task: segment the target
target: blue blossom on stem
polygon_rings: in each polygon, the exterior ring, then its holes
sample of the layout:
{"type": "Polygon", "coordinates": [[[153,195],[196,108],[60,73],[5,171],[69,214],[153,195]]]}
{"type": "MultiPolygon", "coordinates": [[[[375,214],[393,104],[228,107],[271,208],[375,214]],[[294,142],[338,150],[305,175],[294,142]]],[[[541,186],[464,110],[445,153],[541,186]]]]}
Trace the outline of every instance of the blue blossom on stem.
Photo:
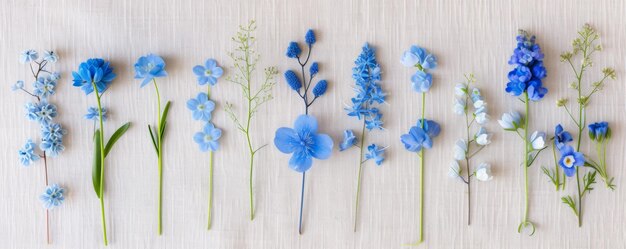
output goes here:
{"type": "Polygon", "coordinates": [[[313,94],[316,98],[321,96],[326,92],[328,85],[328,84],[326,80],[320,80],[315,86],[312,91],[313,94]]]}
{"type": "Polygon", "coordinates": [[[365,154],[365,160],[373,159],[375,161],[376,165],[380,166],[384,160],[384,152],[385,148],[381,148],[377,145],[376,144],[372,144],[368,146],[368,153],[365,154]]]}
{"type": "Polygon", "coordinates": [[[62,143],[62,137],[49,137],[51,138],[46,138],[42,139],[42,141],[40,145],[40,149],[48,154],[53,157],[55,157],[65,149],[64,145],[62,143]]]}
{"type": "Polygon", "coordinates": [[[45,124],[41,125],[42,131],[41,129],[42,136],[44,140],[55,139],[62,139],[65,134],[67,134],[67,132],[65,129],[64,130],[60,124],[50,122],[45,124]]]}
{"type": "Polygon", "coordinates": [[[58,185],[57,184],[54,184],[47,186],[44,192],[40,197],[40,199],[43,203],[44,207],[47,209],[52,209],[61,205],[62,205],[65,199],[64,196],[65,190],[58,185]]]}
{"type": "Polygon", "coordinates": [[[361,54],[357,57],[353,71],[352,76],[355,81],[355,88],[356,96],[351,99],[352,105],[346,109],[348,112],[348,116],[354,116],[359,119],[364,118],[367,130],[378,129],[382,129],[382,115],[376,105],[384,103],[386,94],[382,89],[380,84],[381,76],[381,70],[376,60],[375,49],[371,47],[367,43],[363,46],[361,54]]]}
{"type": "Polygon", "coordinates": [[[140,87],[143,87],[152,81],[154,78],[167,76],[165,69],[166,64],[162,57],[153,54],[149,54],[145,56],[141,56],[134,65],[135,71],[135,79],[144,79],[141,83],[140,87]]]}
{"type": "Polygon", "coordinates": [[[555,128],[555,133],[554,142],[557,148],[560,149],[569,142],[573,141],[573,138],[571,134],[567,131],[565,131],[561,124],[558,124],[555,128]]]}
{"type": "Polygon", "coordinates": [[[43,124],[44,123],[50,122],[53,118],[57,116],[57,109],[55,105],[49,103],[45,100],[43,100],[38,103],[28,103],[26,106],[27,113],[27,117],[31,120],[36,121],[43,124]]]}
{"type": "Polygon", "coordinates": [[[200,65],[193,66],[193,71],[196,76],[199,85],[204,85],[208,83],[213,86],[217,83],[218,79],[222,76],[224,72],[222,68],[218,66],[216,59],[208,59],[204,66],[200,65]]]}
{"type": "Polygon", "coordinates": [[[506,130],[511,131],[515,131],[520,128],[524,128],[523,125],[522,121],[523,121],[520,113],[513,111],[511,111],[511,112],[503,114],[501,119],[499,120],[498,121],[501,127],[502,127],[506,130]]]}
{"type": "Polygon", "coordinates": [[[49,62],[53,63],[57,62],[59,58],[57,53],[53,52],[55,51],[45,50],[44,53],[43,60],[45,60],[49,62]]]}
{"type": "Polygon", "coordinates": [[[302,84],[300,80],[294,71],[290,70],[287,70],[284,74],[285,79],[290,88],[297,92],[299,92],[302,86],[302,84]]]}
{"type": "Polygon", "coordinates": [[[597,122],[588,125],[590,139],[596,141],[601,142],[606,139],[611,137],[610,136],[610,129],[608,123],[609,122],[597,122]]]}
{"type": "Polygon", "coordinates": [[[292,42],[294,41],[290,42],[287,49],[286,56],[290,58],[296,58],[300,56],[301,52],[301,50],[297,42],[292,42]]]}
{"type": "Polygon", "coordinates": [[[112,82],[116,75],[113,71],[113,67],[111,67],[109,62],[103,59],[99,58],[91,58],[86,61],[81,63],[79,67],[78,71],[72,72],[73,80],[73,86],[82,88],[80,89],[87,95],[94,91],[93,84],[95,84],[97,88],[99,94],[103,94],[108,88],[112,82]]]}
{"type": "Polygon", "coordinates": [[[199,93],[196,98],[193,98],[187,101],[187,108],[192,111],[192,115],[194,120],[201,120],[206,122],[210,121],[212,116],[212,112],[215,108],[215,102],[211,101],[206,93],[199,93]]]}
{"type": "Polygon", "coordinates": [[[21,90],[23,90],[24,86],[24,81],[20,80],[18,80],[15,84],[11,86],[12,91],[21,90]]]}
{"type": "Polygon", "coordinates": [[[428,73],[419,70],[415,72],[415,73],[411,78],[412,86],[415,92],[427,92],[430,88],[432,85],[432,75],[428,73]]]}
{"type": "Polygon", "coordinates": [[[352,146],[356,145],[357,141],[357,139],[354,134],[352,130],[345,130],[344,133],[344,137],[342,141],[339,146],[339,150],[342,151],[352,147],[352,146]]]}
{"type": "Polygon", "coordinates": [[[222,131],[218,128],[216,128],[211,122],[207,122],[204,127],[202,131],[195,134],[193,138],[196,143],[200,146],[200,150],[204,152],[209,151],[217,151],[219,147],[219,143],[218,140],[221,136],[222,131]]]}
{"type": "Polygon", "coordinates": [[[417,123],[417,125],[410,128],[409,133],[405,134],[401,136],[401,141],[404,145],[406,150],[413,152],[418,152],[424,148],[428,149],[432,148],[433,143],[433,139],[440,133],[440,128],[439,124],[432,120],[420,119],[417,123]]]}
{"type": "Polygon", "coordinates": [[[310,29],[306,32],[305,37],[305,41],[309,46],[313,45],[316,41],[316,38],[313,30],[311,29],[310,29]]]}
{"type": "Polygon", "coordinates": [[[314,116],[306,115],[300,115],[296,120],[294,124],[294,128],[282,127],[277,130],[275,134],[274,144],[282,153],[289,154],[293,154],[289,162],[289,167],[298,172],[306,172],[312,165],[312,158],[323,160],[329,158],[332,152],[333,142],[329,135],[317,133],[318,125],[317,121],[314,116]]]}
{"type": "Polygon", "coordinates": [[[20,62],[23,64],[29,63],[38,59],[38,52],[34,50],[31,49],[23,51],[20,55],[20,62]]]}
{"type": "Polygon", "coordinates": [[[404,52],[401,59],[402,64],[407,67],[415,67],[429,69],[434,69],[437,65],[437,61],[435,56],[431,54],[425,49],[415,45],[413,45],[409,50],[404,52]]]}
{"type": "Polygon", "coordinates": [[[28,166],[34,162],[40,159],[39,154],[38,156],[35,152],[36,144],[30,139],[28,139],[24,146],[18,150],[19,158],[23,166],[28,166]]]}
{"type": "Polygon", "coordinates": [[[517,46],[509,62],[510,65],[515,65],[516,67],[508,73],[509,83],[508,81],[505,91],[514,96],[518,96],[527,91],[530,100],[534,101],[538,101],[542,99],[548,91],[542,84],[542,79],[546,77],[547,73],[545,68],[543,65],[543,58],[544,56],[539,45],[535,43],[535,36],[531,36],[527,33],[522,31],[517,37],[517,46]]]}
{"type": "MultiPolygon", "coordinates": [[[[99,115],[97,107],[89,107],[87,111],[87,114],[84,115],[85,119],[89,120],[98,121],[99,119],[99,115]]],[[[102,116],[103,122],[107,120],[108,115],[107,114],[107,108],[103,107],[102,110],[102,116]]]]}
{"type": "Polygon", "coordinates": [[[560,149],[561,157],[559,161],[559,165],[563,168],[564,173],[569,177],[573,176],[576,172],[576,167],[584,166],[585,160],[583,153],[576,152],[572,146],[566,145],[560,149]]]}
{"type": "Polygon", "coordinates": [[[51,95],[55,94],[55,88],[57,84],[56,80],[54,80],[50,77],[48,77],[40,76],[34,84],[34,89],[33,93],[38,96],[45,99],[46,98],[51,95]]]}

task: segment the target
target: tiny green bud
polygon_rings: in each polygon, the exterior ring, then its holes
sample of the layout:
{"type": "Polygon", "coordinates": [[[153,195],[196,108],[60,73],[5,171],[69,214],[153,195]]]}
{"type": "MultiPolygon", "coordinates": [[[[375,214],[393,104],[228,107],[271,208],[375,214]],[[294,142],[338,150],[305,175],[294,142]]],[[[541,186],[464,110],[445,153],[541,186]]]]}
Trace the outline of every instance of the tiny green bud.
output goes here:
{"type": "Polygon", "coordinates": [[[562,98],[556,101],[556,103],[557,107],[561,107],[565,106],[568,102],[568,99],[566,98],[562,98]]]}

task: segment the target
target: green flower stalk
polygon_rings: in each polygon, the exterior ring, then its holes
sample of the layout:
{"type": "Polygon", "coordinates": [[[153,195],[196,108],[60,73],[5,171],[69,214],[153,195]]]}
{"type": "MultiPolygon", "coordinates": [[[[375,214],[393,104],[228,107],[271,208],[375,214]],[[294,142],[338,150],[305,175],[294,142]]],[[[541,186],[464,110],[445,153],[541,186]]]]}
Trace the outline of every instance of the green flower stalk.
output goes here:
{"type": "Polygon", "coordinates": [[[259,150],[266,146],[267,144],[257,147],[253,146],[251,135],[252,119],[262,105],[267,102],[273,99],[271,91],[275,83],[275,78],[279,71],[274,67],[265,68],[265,73],[264,80],[258,89],[253,89],[253,79],[259,58],[259,54],[253,49],[256,39],[252,34],[256,29],[255,20],[251,20],[248,25],[238,27],[240,29],[232,39],[235,43],[235,51],[229,52],[229,56],[233,61],[235,69],[233,76],[229,76],[226,80],[239,86],[242,91],[246,108],[246,114],[244,118],[240,119],[233,109],[234,107],[231,103],[227,103],[225,110],[234,123],[237,129],[245,136],[249,158],[249,190],[250,212],[250,220],[254,219],[253,180],[254,159],[259,150]]]}

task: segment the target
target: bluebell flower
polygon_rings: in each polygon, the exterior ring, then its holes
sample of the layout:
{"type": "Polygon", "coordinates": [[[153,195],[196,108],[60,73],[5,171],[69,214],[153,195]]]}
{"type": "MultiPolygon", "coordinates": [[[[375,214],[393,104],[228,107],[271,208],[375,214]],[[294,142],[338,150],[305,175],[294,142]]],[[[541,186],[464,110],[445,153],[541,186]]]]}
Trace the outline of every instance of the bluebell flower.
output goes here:
{"type": "Polygon", "coordinates": [[[467,95],[468,93],[468,85],[465,83],[460,83],[455,86],[455,95],[459,97],[463,97],[467,95]]]}
{"type": "MultiPolygon", "coordinates": [[[[99,119],[99,113],[97,108],[95,107],[89,107],[87,111],[87,114],[84,115],[85,119],[89,120],[98,121],[99,119]]],[[[107,108],[103,107],[102,110],[102,116],[103,122],[107,120],[108,115],[107,114],[107,108]]]]}
{"type": "Polygon", "coordinates": [[[65,190],[58,185],[57,184],[54,184],[47,186],[44,192],[40,197],[40,199],[43,203],[44,207],[47,209],[52,209],[59,206],[63,203],[65,198],[64,197],[65,190]]]}
{"type": "Polygon", "coordinates": [[[501,119],[499,120],[498,121],[501,126],[502,127],[506,130],[513,131],[515,131],[519,128],[523,128],[522,118],[519,112],[512,111],[511,112],[503,114],[501,119]]]}
{"type": "Polygon", "coordinates": [[[24,81],[20,80],[18,80],[15,84],[11,86],[12,91],[14,91],[19,90],[24,88],[24,81]]]}
{"type": "Polygon", "coordinates": [[[218,128],[216,128],[211,122],[207,122],[204,127],[202,131],[195,134],[193,140],[200,146],[200,150],[204,152],[209,151],[217,151],[219,147],[218,140],[221,136],[222,131],[218,128]]]}
{"type": "Polygon", "coordinates": [[[523,32],[517,37],[517,46],[508,64],[515,65],[515,68],[509,72],[508,77],[509,81],[506,86],[505,91],[514,96],[518,96],[527,91],[530,100],[534,101],[538,101],[542,99],[548,91],[542,84],[542,80],[547,76],[547,71],[543,64],[543,58],[544,56],[539,45],[535,43],[535,37],[523,32]]]}
{"type": "Polygon", "coordinates": [[[45,50],[44,53],[43,60],[45,60],[49,62],[53,63],[57,62],[59,58],[57,53],[53,52],[55,51],[51,51],[45,50]]]}
{"type": "Polygon", "coordinates": [[[317,62],[313,62],[310,67],[309,70],[311,77],[314,77],[319,71],[319,66],[317,62]]]}
{"type": "Polygon", "coordinates": [[[217,83],[218,79],[222,76],[224,72],[222,68],[218,66],[217,61],[213,59],[208,59],[204,66],[200,65],[194,66],[193,71],[197,78],[199,85],[204,85],[208,83],[213,86],[217,83]]]}
{"type": "Polygon", "coordinates": [[[294,71],[291,70],[287,70],[284,74],[285,79],[287,83],[290,87],[292,89],[295,91],[299,92],[302,86],[302,84],[300,80],[294,71]]]}
{"type": "Polygon", "coordinates": [[[301,50],[297,42],[292,42],[294,41],[290,42],[287,49],[286,56],[290,58],[298,58],[302,51],[301,50]]]}
{"type": "Polygon", "coordinates": [[[376,165],[380,166],[384,160],[384,152],[385,148],[381,148],[377,145],[376,144],[372,144],[367,147],[368,151],[365,155],[365,159],[367,160],[372,159],[375,161],[376,165]]]}
{"type": "Polygon", "coordinates": [[[321,96],[326,92],[328,83],[327,82],[326,80],[320,80],[315,86],[312,91],[312,92],[316,98],[317,97],[321,96]]]}
{"type": "Polygon", "coordinates": [[[546,132],[536,131],[532,133],[530,140],[531,147],[536,150],[540,150],[546,147],[546,132]]]}
{"type": "Polygon", "coordinates": [[[26,106],[27,113],[27,117],[31,120],[36,121],[42,123],[46,123],[50,121],[57,116],[57,107],[53,104],[49,104],[47,101],[43,100],[38,103],[28,103],[26,106]]]}
{"type": "Polygon", "coordinates": [[[55,89],[57,84],[56,80],[54,80],[50,77],[48,77],[40,76],[34,84],[34,94],[44,99],[51,95],[55,94],[55,89]]]}
{"type": "Polygon", "coordinates": [[[23,166],[28,166],[39,159],[40,159],[39,155],[36,154],[34,150],[36,146],[36,144],[30,139],[28,139],[24,146],[18,150],[19,158],[23,166]]]}
{"type": "Polygon", "coordinates": [[[413,152],[417,152],[424,148],[428,149],[432,148],[433,143],[433,139],[440,133],[440,126],[435,122],[431,120],[424,120],[420,119],[416,126],[411,127],[408,134],[401,135],[401,141],[404,145],[406,150],[413,152]]]}
{"type": "Polygon", "coordinates": [[[583,153],[576,152],[573,147],[569,145],[566,145],[561,148],[560,153],[561,151],[561,157],[559,161],[559,165],[563,168],[564,173],[569,177],[574,175],[576,171],[576,167],[584,166],[585,160],[583,153]]]}
{"type": "Polygon", "coordinates": [[[342,141],[339,145],[339,150],[342,151],[352,147],[352,146],[356,145],[357,141],[357,139],[354,134],[352,130],[345,130],[344,132],[344,136],[342,141]]]}
{"type": "Polygon", "coordinates": [[[414,91],[422,93],[428,91],[432,85],[432,75],[428,73],[419,70],[415,72],[411,78],[412,86],[414,90],[414,91]]]}
{"type": "Polygon", "coordinates": [[[413,45],[409,51],[405,51],[402,56],[401,60],[402,64],[408,67],[417,67],[421,69],[434,69],[437,65],[436,57],[428,52],[423,48],[413,45]]]}
{"type": "Polygon", "coordinates": [[[73,80],[73,86],[82,88],[80,89],[85,92],[86,96],[94,91],[93,84],[95,84],[97,88],[98,94],[103,94],[108,88],[112,82],[116,75],[113,71],[113,67],[111,67],[109,62],[104,60],[100,58],[93,58],[81,63],[77,72],[76,71],[72,72],[73,80]]]}
{"type": "Polygon", "coordinates": [[[573,141],[573,137],[572,136],[569,132],[565,131],[561,124],[558,124],[555,128],[555,133],[554,142],[557,148],[560,149],[564,146],[569,142],[573,141]]]}
{"type": "Polygon", "coordinates": [[[65,147],[64,147],[62,138],[50,137],[52,138],[44,138],[40,144],[40,149],[45,152],[49,155],[55,157],[63,151],[64,151],[65,147]]]}
{"type": "Polygon", "coordinates": [[[333,142],[329,135],[317,133],[318,125],[315,117],[308,115],[300,115],[296,120],[294,124],[294,128],[281,127],[276,131],[274,141],[275,146],[283,153],[289,154],[294,153],[289,161],[289,167],[298,172],[306,172],[312,165],[312,158],[316,158],[321,160],[329,158],[332,152],[333,142]]]}
{"type": "Polygon", "coordinates": [[[316,38],[313,30],[311,29],[309,29],[305,35],[305,42],[310,46],[311,46],[316,42],[316,38]]]}
{"type": "Polygon", "coordinates": [[[34,50],[31,49],[23,51],[20,55],[20,62],[23,64],[29,63],[38,59],[38,52],[34,50]]]}
{"type": "Polygon", "coordinates": [[[206,122],[210,121],[212,116],[211,114],[215,107],[215,103],[209,99],[207,93],[199,93],[196,98],[193,98],[187,101],[187,108],[192,111],[192,116],[194,120],[201,120],[206,122]]]}
{"type": "Polygon", "coordinates": [[[147,54],[149,55],[139,57],[138,61],[134,64],[135,72],[135,79],[144,79],[141,83],[140,87],[143,87],[152,81],[154,78],[167,76],[165,69],[166,64],[162,57],[152,54],[147,54]]]}
{"type": "Polygon", "coordinates": [[[609,122],[597,122],[588,125],[589,131],[589,136],[591,140],[594,140],[600,142],[604,141],[606,139],[610,138],[610,129],[608,123],[609,122]]]}
{"type": "Polygon", "coordinates": [[[67,132],[65,129],[64,130],[60,124],[50,122],[41,126],[41,130],[42,136],[44,140],[55,139],[62,139],[65,134],[67,134],[67,132]]]}
{"type": "Polygon", "coordinates": [[[480,145],[484,146],[490,144],[491,142],[490,137],[491,139],[492,134],[488,133],[486,129],[484,127],[480,127],[480,128],[476,134],[475,135],[475,140],[478,145],[480,145]]]}

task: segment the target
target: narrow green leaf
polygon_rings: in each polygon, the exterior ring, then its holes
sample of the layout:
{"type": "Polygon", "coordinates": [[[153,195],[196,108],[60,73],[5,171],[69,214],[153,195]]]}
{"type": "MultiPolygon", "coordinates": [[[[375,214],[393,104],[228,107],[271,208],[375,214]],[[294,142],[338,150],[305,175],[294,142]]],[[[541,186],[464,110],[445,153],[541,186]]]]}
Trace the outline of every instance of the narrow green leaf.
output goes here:
{"type": "Polygon", "coordinates": [[[105,147],[105,152],[104,150],[105,157],[106,157],[112,148],[113,146],[129,128],[131,124],[132,123],[128,122],[117,129],[110,138],[105,147]]]}
{"type": "Polygon", "coordinates": [[[161,124],[160,137],[160,143],[164,142],[163,141],[164,136],[165,132],[165,128],[166,128],[167,121],[165,121],[161,124]]]}
{"type": "Polygon", "coordinates": [[[168,101],[165,106],[164,110],[162,114],[161,119],[159,122],[162,124],[166,121],[168,115],[171,102],[169,101],[168,101]]]}
{"type": "Polygon", "coordinates": [[[579,215],[577,210],[576,208],[576,204],[571,196],[566,196],[561,198],[562,202],[563,203],[569,206],[576,216],[578,216],[579,215]]]}
{"type": "Polygon", "coordinates": [[[94,142],[94,154],[92,170],[92,181],[94,189],[98,198],[101,198],[100,185],[101,187],[101,133],[99,129],[95,131],[93,140],[94,142]]]}
{"type": "Polygon", "coordinates": [[[152,128],[149,124],[148,127],[148,128],[151,139],[154,147],[155,151],[157,154],[158,155],[159,151],[158,153],[158,148],[154,133],[153,134],[152,128]]]}

